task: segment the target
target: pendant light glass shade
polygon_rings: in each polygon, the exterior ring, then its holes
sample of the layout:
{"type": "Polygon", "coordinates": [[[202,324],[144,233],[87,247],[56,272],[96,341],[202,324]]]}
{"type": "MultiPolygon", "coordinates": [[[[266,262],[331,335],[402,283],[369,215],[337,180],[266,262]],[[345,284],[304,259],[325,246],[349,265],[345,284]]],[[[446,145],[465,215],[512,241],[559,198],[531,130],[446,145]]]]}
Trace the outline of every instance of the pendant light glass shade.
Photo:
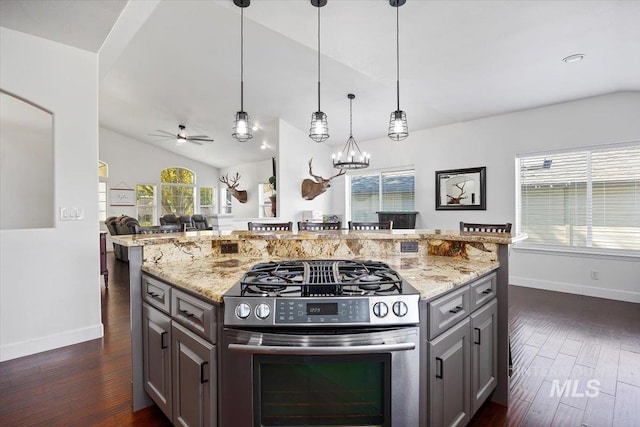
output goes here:
{"type": "Polygon", "coordinates": [[[396,8],[396,51],[397,73],[397,107],[395,111],[391,113],[388,131],[389,138],[395,141],[400,141],[406,139],[409,134],[406,113],[400,109],[399,94],[400,89],[399,86],[399,7],[405,4],[406,0],[389,0],[390,5],[396,8]]]}
{"type": "Polygon", "coordinates": [[[248,113],[242,111],[238,111],[235,116],[234,127],[234,131],[232,136],[240,142],[245,142],[253,137],[251,133],[252,127],[248,113]]]}
{"type": "Polygon", "coordinates": [[[249,114],[244,111],[243,100],[244,91],[243,88],[244,84],[243,80],[244,68],[243,64],[244,42],[244,29],[243,25],[244,21],[244,9],[250,5],[250,0],[234,0],[235,5],[241,8],[241,108],[235,115],[233,131],[232,136],[240,142],[245,142],[253,137],[252,133],[252,126],[250,120],[249,114]]]}
{"type": "Polygon", "coordinates": [[[316,112],[312,113],[311,124],[309,136],[312,140],[319,143],[325,141],[329,138],[327,115],[321,111],[320,104],[320,8],[327,4],[327,0],[311,0],[312,5],[317,8],[318,34],[317,42],[318,40],[318,77],[317,88],[318,108],[316,112]]]}
{"type": "Polygon", "coordinates": [[[352,94],[348,94],[350,106],[350,135],[342,151],[332,155],[333,163],[333,167],[340,169],[363,169],[368,167],[370,162],[370,154],[361,151],[352,133],[352,101],[356,96],[352,94]]]}
{"type": "Polygon", "coordinates": [[[408,135],[408,128],[406,116],[406,112],[398,110],[391,113],[390,121],[389,126],[388,135],[392,140],[399,141],[404,140],[408,135]]]}

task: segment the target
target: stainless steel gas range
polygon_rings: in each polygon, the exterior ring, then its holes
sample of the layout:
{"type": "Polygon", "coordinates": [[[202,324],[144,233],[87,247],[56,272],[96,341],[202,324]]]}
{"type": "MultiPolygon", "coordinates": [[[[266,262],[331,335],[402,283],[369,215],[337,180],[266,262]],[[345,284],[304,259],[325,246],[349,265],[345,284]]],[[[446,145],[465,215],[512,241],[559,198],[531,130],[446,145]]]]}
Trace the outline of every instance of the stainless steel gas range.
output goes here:
{"type": "Polygon", "coordinates": [[[223,297],[225,306],[220,397],[220,418],[222,427],[278,426],[418,426],[419,410],[419,293],[386,264],[374,261],[330,260],[300,260],[257,264],[223,297]]]}

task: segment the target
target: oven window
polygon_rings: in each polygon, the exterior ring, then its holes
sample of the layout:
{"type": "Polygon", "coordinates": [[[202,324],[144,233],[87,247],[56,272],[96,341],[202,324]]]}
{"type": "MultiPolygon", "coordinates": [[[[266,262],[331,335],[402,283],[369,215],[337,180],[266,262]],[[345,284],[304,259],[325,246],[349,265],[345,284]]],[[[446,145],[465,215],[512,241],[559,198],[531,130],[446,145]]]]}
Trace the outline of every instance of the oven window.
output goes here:
{"type": "Polygon", "coordinates": [[[255,426],[390,426],[390,370],[391,356],[387,354],[371,355],[314,356],[284,356],[258,355],[254,356],[254,378],[255,426]]]}

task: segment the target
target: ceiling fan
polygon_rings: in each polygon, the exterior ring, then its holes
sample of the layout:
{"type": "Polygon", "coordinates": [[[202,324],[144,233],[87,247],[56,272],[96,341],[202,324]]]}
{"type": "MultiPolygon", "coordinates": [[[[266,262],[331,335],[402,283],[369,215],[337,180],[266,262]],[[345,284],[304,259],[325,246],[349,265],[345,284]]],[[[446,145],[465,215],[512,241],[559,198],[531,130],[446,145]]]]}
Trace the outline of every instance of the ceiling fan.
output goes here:
{"type": "Polygon", "coordinates": [[[175,140],[177,145],[182,145],[188,142],[199,145],[203,145],[204,142],[213,142],[214,140],[209,138],[208,135],[187,135],[185,131],[186,127],[182,124],[178,125],[179,130],[177,134],[162,130],[156,130],[157,133],[153,134],[147,134],[151,136],[164,138],[162,140],[175,140]]]}

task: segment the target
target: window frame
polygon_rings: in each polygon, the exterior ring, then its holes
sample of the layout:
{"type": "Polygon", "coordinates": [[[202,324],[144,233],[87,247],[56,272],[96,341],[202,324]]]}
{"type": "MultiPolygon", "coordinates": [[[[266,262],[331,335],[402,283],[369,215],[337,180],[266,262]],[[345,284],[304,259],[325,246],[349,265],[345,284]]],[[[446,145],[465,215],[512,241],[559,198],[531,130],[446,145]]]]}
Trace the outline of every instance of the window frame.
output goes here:
{"type": "Polygon", "coordinates": [[[591,159],[593,152],[613,151],[631,147],[640,147],[640,141],[630,141],[625,142],[568,148],[516,154],[514,163],[515,183],[515,221],[514,228],[516,233],[523,233],[522,218],[523,213],[522,200],[522,187],[520,161],[524,158],[539,157],[567,154],[588,153],[588,164],[585,176],[586,193],[586,228],[587,240],[584,246],[569,246],[535,243],[531,243],[526,239],[514,244],[514,249],[519,252],[546,253],[553,253],[563,255],[579,255],[591,258],[597,258],[636,259],[640,258],[640,250],[630,249],[607,248],[598,246],[587,246],[592,243],[591,238],[593,234],[593,188],[591,159]]]}
{"type": "Polygon", "coordinates": [[[414,210],[415,212],[416,198],[416,171],[415,166],[411,165],[412,166],[406,166],[373,170],[365,169],[359,172],[346,174],[345,185],[345,215],[348,221],[353,221],[352,200],[352,196],[351,192],[352,186],[352,181],[353,177],[377,175],[379,177],[378,182],[378,206],[377,211],[382,211],[382,205],[384,200],[383,193],[383,186],[382,177],[386,174],[397,174],[407,172],[412,172],[414,179],[414,196],[413,200],[414,204],[414,210]]]}
{"type": "Polygon", "coordinates": [[[197,174],[192,170],[188,168],[179,166],[174,166],[165,168],[160,171],[159,197],[158,210],[158,215],[162,216],[166,214],[173,214],[177,216],[184,215],[193,215],[196,211],[199,201],[199,197],[197,181],[197,174]],[[191,214],[186,211],[180,212],[164,212],[165,203],[164,205],[163,187],[176,188],[190,188],[193,194],[192,195],[193,205],[191,214]],[[187,171],[192,175],[192,183],[177,183],[167,182],[162,179],[162,172],[172,169],[179,169],[187,171]]]}

